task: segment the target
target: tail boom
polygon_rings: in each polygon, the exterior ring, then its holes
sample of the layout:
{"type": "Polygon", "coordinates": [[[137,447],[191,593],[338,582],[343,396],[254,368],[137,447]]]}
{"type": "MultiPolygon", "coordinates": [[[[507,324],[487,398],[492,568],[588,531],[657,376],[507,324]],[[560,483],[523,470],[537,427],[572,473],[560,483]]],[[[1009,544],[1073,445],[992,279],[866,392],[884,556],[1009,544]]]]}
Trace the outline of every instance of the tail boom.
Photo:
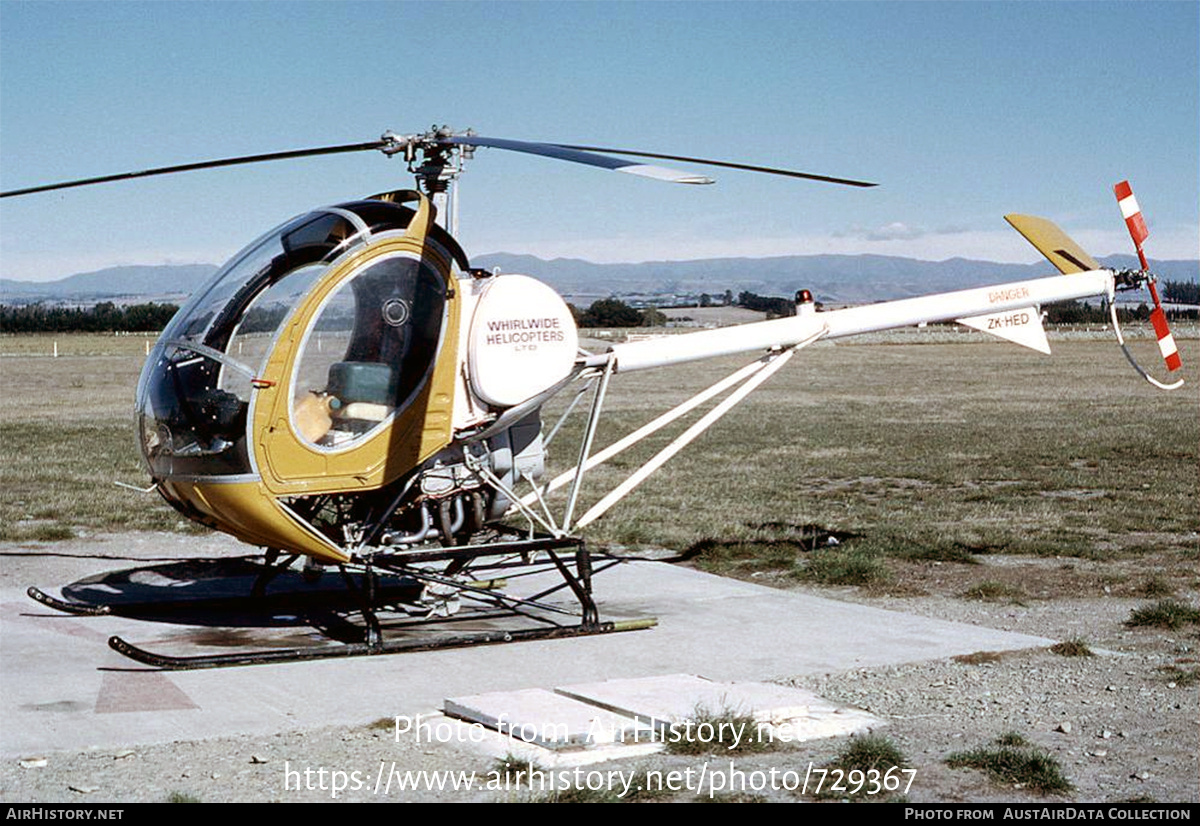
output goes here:
{"type": "Polygon", "coordinates": [[[1096,269],[1067,275],[1055,276],[817,313],[809,311],[793,317],[616,345],[609,348],[616,359],[616,372],[626,372],[738,353],[790,347],[817,335],[833,339],[931,322],[956,320],[1033,308],[1051,302],[1110,295],[1115,287],[1115,274],[1110,270],[1096,269]]]}

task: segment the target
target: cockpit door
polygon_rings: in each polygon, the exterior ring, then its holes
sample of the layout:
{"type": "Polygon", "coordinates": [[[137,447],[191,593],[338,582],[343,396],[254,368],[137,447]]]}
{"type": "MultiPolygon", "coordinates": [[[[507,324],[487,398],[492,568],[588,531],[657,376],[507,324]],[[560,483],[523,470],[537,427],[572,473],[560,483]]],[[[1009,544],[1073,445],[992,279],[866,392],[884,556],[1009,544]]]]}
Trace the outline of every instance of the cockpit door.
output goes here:
{"type": "Polygon", "coordinates": [[[255,458],[265,486],[276,496],[373,490],[398,478],[450,443],[452,403],[457,361],[459,304],[450,262],[425,241],[433,218],[428,200],[420,195],[418,210],[404,233],[383,234],[333,262],[277,333],[272,351],[259,378],[252,412],[255,458]]]}

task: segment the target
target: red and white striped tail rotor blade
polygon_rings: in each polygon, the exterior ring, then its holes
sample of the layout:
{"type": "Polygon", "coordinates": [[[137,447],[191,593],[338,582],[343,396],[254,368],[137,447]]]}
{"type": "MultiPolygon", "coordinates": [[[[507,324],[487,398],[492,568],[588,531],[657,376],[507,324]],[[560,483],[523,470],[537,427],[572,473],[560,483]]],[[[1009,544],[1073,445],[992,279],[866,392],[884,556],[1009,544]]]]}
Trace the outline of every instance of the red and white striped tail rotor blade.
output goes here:
{"type": "Polygon", "coordinates": [[[1114,192],[1129,232],[1136,248],[1142,268],[1149,269],[1142,247],[1143,243],[1149,233],[1136,198],[1133,193],[1128,181],[1122,181],[1114,186],[1114,192]]]}
{"type": "MultiPolygon", "coordinates": [[[[1141,245],[1149,234],[1139,205],[1128,181],[1121,181],[1114,186],[1114,191],[1125,222],[1136,249],[1142,269],[1149,270],[1148,263],[1141,245]]],[[[1160,351],[1169,371],[1175,371],[1181,368],[1182,364],[1152,277],[1147,283],[1155,306],[1150,316],[1160,351]]]]}
{"type": "Polygon", "coordinates": [[[1165,314],[1161,306],[1156,306],[1150,316],[1160,351],[1169,371],[1176,371],[1183,365],[1174,340],[1169,328],[1165,314]]]}

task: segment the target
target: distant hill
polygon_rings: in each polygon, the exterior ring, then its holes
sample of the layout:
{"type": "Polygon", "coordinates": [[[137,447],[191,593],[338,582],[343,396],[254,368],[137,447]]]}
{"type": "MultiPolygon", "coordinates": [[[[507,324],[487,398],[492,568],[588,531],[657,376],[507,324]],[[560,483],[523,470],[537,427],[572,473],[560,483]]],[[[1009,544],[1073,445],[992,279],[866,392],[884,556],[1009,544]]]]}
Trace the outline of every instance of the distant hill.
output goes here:
{"type": "MultiPolygon", "coordinates": [[[[548,282],[564,295],[607,295],[615,293],[713,293],[749,291],[763,295],[791,296],[799,288],[811,289],[819,301],[853,303],[901,298],[1055,274],[1049,263],[1009,264],[957,258],[939,262],[881,255],[820,255],[761,258],[732,258],[602,265],[576,259],[543,260],[533,256],[498,253],[476,257],[472,265],[489,269],[499,266],[503,271],[524,273],[548,282]]],[[[1197,281],[1200,261],[1151,261],[1152,269],[1166,280],[1197,281]]],[[[1116,268],[1137,268],[1135,256],[1119,255],[1100,259],[1103,265],[1116,268]]]]}
{"type": "Polygon", "coordinates": [[[25,303],[37,300],[69,300],[81,302],[122,298],[179,302],[200,287],[218,268],[210,263],[184,265],[138,266],[115,267],[74,275],[50,282],[31,282],[0,278],[0,301],[25,303]]]}
{"type": "MultiPolygon", "coordinates": [[[[728,258],[682,261],[656,261],[632,264],[598,264],[577,259],[544,260],[530,255],[496,253],[477,257],[471,264],[478,267],[527,274],[545,281],[567,297],[602,297],[614,294],[694,294],[750,291],[762,295],[791,296],[797,289],[809,288],[819,300],[838,303],[857,303],[891,299],[1037,277],[1054,273],[1048,263],[1021,265],[956,258],[938,262],[879,255],[821,255],[760,258],[728,258]]],[[[0,302],[11,303],[51,300],[86,302],[103,300],[180,301],[196,289],[217,269],[213,264],[117,267],[71,276],[54,282],[26,282],[0,278],[0,302]]],[[[1200,260],[1160,261],[1151,261],[1152,269],[1164,279],[1197,282],[1200,260]]],[[[1136,268],[1134,256],[1118,255],[1100,259],[1106,267],[1136,268]]]]}

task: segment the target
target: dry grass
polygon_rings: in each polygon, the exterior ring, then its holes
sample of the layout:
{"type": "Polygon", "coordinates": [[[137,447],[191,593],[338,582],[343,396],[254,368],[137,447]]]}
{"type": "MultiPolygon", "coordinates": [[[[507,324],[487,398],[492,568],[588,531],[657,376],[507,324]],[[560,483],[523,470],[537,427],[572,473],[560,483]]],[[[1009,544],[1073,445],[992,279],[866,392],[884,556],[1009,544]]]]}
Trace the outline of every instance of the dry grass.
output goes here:
{"type": "Polygon", "coordinates": [[[968,665],[977,665],[992,664],[1000,662],[1003,658],[1002,652],[992,651],[980,651],[967,654],[959,655],[952,658],[955,662],[968,665]]]}
{"type": "Polygon", "coordinates": [[[63,539],[98,530],[203,530],[179,516],[155,494],[145,495],[115,485],[117,481],[142,487],[148,484],[133,434],[134,389],[144,358],[145,338],[132,336],[70,335],[0,336],[0,376],[4,392],[0,394],[0,541],[43,541],[63,539]],[[47,357],[54,341],[58,341],[60,358],[47,357]]]}
{"type": "Polygon", "coordinates": [[[753,715],[728,707],[716,709],[698,706],[685,725],[679,724],[679,728],[668,731],[665,736],[666,753],[682,755],[697,755],[715,753],[732,756],[770,751],[778,746],[773,740],[760,737],[759,727],[753,715]]]}
{"type": "Polygon", "coordinates": [[[1066,657],[1089,657],[1094,656],[1094,652],[1090,648],[1085,641],[1078,639],[1073,639],[1053,644],[1049,649],[1052,653],[1066,657]]]}
{"type": "Polygon", "coordinates": [[[1200,624],[1200,610],[1174,599],[1165,599],[1152,604],[1135,609],[1125,624],[1130,627],[1153,627],[1177,630],[1187,624],[1200,624]]]}
{"type": "Polygon", "coordinates": [[[1190,669],[1182,668],[1177,665],[1172,665],[1168,666],[1162,666],[1157,669],[1164,679],[1170,683],[1174,683],[1176,686],[1189,687],[1200,683],[1200,669],[1194,666],[1190,669]]]}
{"type": "Polygon", "coordinates": [[[716,307],[700,307],[668,308],[661,311],[671,320],[689,319],[698,325],[705,326],[723,326],[760,321],[766,319],[767,314],[735,306],[720,306],[716,307]]]}
{"type": "Polygon", "coordinates": [[[1140,591],[1140,595],[1150,598],[1161,597],[1171,597],[1175,595],[1175,590],[1173,586],[1160,575],[1156,574],[1145,581],[1141,587],[1140,591]]]}
{"type": "Polygon", "coordinates": [[[998,747],[977,749],[950,754],[944,762],[952,768],[971,768],[984,771],[995,783],[1031,791],[1041,795],[1065,795],[1073,790],[1073,785],[1063,774],[1060,766],[1055,758],[1034,748],[1023,745],[1023,739],[1009,734],[1001,737],[1002,742],[998,747]]]}
{"type": "Polygon", "coordinates": [[[887,582],[890,578],[890,574],[884,562],[870,552],[855,548],[847,549],[821,550],[812,554],[807,564],[796,573],[799,578],[825,585],[849,585],[860,586],[877,585],[887,582]]]}
{"type": "Polygon", "coordinates": [[[13,334],[0,334],[0,358],[18,356],[53,357],[56,344],[59,357],[99,356],[144,357],[147,340],[152,346],[158,336],[154,334],[50,333],[13,334]]]}
{"type": "MultiPolygon", "coordinates": [[[[983,552],[1106,559],[1168,547],[1195,553],[1188,536],[1200,519],[1194,485],[1179,482],[1193,476],[1199,422],[1186,395],[1156,393],[1137,380],[1112,346],[1097,342],[1056,342],[1056,357],[1047,360],[1013,349],[964,345],[815,347],[805,352],[594,527],[598,539],[624,544],[653,544],[681,550],[706,537],[725,541],[761,539],[753,525],[772,522],[813,523],[863,534],[862,545],[896,558],[964,561],[983,552]]],[[[735,369],[744,359],[725,359],[614,378],[597,447],[735,369]]],[[[665,437],[596,470],[585,495],[593,499],[618,482],[663,443],[665,437]]],[[[1184,341],[1186,362],[1195,361],[1195,343],[1184,341]]],[[[569,462],[573,452],[559,448],[556,457],[569,462]]]]}
{"type": "MultiPolygon", "coordinates": [[[[824,786],[813,794],[814,798],[820,800],[840,799],[879,802],[889,802],[893,799],[880,789],[868,783],[858,783],[857,778],[877,771],[876,777],[891,777],[907,767],[907,758],[896,744],[888,737],[878,734],[866,734],[851,737],[834,760],[823,768],[829,770],[830,786],[824,786]]],[[[905,777],[901,773],[897,779],[905,777]]]]}
{"type": "MultiPolygon", "coordinates": [[[[1200,503],[1192,483],[1200,430],[1190,394],[1159,394],[1140,382],[1109,342],[1056,342],[1052,360],[1010,347],[969,345],[817,346],[806,351],[586,532],[593,541],[684,550],[705,539],[750,543],[752,554],[777,556],[732,572],[743,576],[767,570],[820,582],[894,581],[896,564],[964,567],[989,552],[1096,560],[1135,558],[1147,553],[1175,553],[1181,565],[1195,564],[1196,550],[1191,534],[1200,522],[1200,503]],[[808,548],[794,529],[763,530],[768,525],[815,525],[860,535],[835,547],[808,548]]],[[[143,497],[112,485],[112,480],[145,484],[131,431],[133,391],[145,343],[137,337],[80,336],[71,346],[81,355],[54,359],[44,356],[50,336],[0,338],[0,524],[9,540],[62,537],[81,530],[164,529],[186,524],[154,496],[143,497]]],[[[601,447],[745,363],[749,358],[730,358],[614,377],[596,447],[601,447]]],[[[663,434],[588,475],[578,514],[666,442],[663,434]]],[[[574,462],[570,422],[551,449],[552,472],[574,462]]],[[[1185,365],[1197,363],[1195,340],[1180,340],[1185,365]]]]}

